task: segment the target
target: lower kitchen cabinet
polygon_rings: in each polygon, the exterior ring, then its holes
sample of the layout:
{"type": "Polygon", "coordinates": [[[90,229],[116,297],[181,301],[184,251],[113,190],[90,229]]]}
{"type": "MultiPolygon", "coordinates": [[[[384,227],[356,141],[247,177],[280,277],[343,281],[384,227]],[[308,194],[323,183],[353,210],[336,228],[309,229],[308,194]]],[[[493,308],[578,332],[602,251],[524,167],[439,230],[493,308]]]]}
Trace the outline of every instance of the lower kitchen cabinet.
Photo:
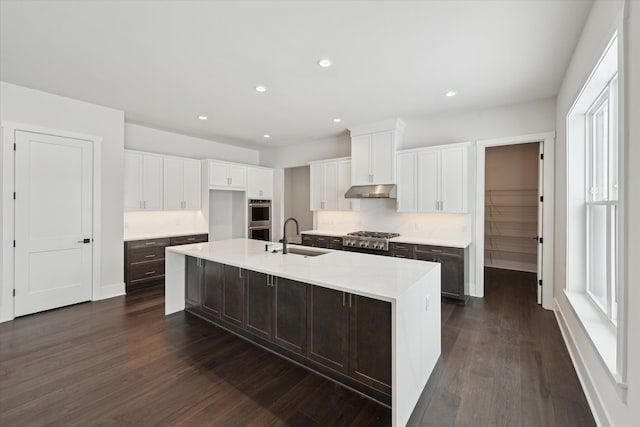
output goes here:
{"type": "Polygon", "coordinates": [[[127,241],[124,245],[125,261],[125,279],[126,291],[130,291],[136,289],[149,286],[164,285],[165,271],[165,248],[168,246],[176,246],[186,244],[205,242],[208,240],[208,234],[201,234],[197,235],[192,235],[152,239],[127,241]]]}
{"type": "Polygon", "coordinates": [[[307,344],[307,296],[310,285],[300,282],[279,277],[274,277],[274,317],[273,340],[275,343],[291,351],[302,354],[306,352],[307,344]]]}
{"type": "Polygon", "coordinates": [[[466,249],[420,245],[415,245],[414,254],[415,259],[441,263],[441,293],[443,297],[451,301],[465,304],[469,298],[465,291],[465,284],[468,280],[468,257],[466,249]]]}
{"type": "Polygon", "coordinates": [[[349,368],[349,375],[362,382],[387,394],[391,394],[391,304],[386,302],[356,295],[349,295],[350,311],[349,368]]]}
{"type": "Polygon", "coordinates": [[[343,249],[342,241],[342,237],[334,236],[315,235],[309,234],[302,234],[302,245],[306,246],[322,248],[328,249],[341,250],[343,249]]]}
{"type": "Polygon", "coordinates": [[[390,404],[391,384],[391,304],[386,302],[235,267],[187,256],[186,260],[185,307],[187,311],[204,318],[269,349],[346,384],[386,404],[390,404]]]}
{"type": "Polygon", "coordinates": [[[246,270],[246,330],[251,333],[268,340],[272,338],[273,326],[273,288],[271,282],[271,276],[262,273],[246,270]]]}
{"type": "Polygon", "coordinates": [[[311,285],[309,303],[309,325],[308,329],[309,345],[308,357],[313,360],[339,372],[348,374],[349,350],[349,308],[346,302],[349,293],[311,285]]]}
{"type": "Polygon", "coordinates": [[[219,318],[221,314],[222,298],[222,290],[224,277],[223,272],[224,265],[216,262],[205,260],[204,263],[204,268],[202,294],[202,309],[207,315],[215,318],[219,318]]]}
{"type": "Polygon", "coordinates": [[[244,327],[245,323],[245,283],[244,274],[246,273],[243,269],[233,266],[223,265],[222,307],[221,314],[222,320],[238,327],[244,327]]]}

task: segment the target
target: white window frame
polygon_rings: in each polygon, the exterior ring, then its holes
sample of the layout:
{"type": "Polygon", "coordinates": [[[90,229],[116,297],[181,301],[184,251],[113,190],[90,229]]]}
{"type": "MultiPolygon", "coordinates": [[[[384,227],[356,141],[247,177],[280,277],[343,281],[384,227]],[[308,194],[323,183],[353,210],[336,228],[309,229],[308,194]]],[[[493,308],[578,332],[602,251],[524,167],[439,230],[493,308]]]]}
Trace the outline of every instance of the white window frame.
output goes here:
{"type": "MultiPolygon", "coordinates": [[[[611,168],[612,162],[609,156],[617,143],[618,132],[617,125],[617,84],[618,74],[616,73],[586,112],[585,117],[585,150],[586,154],[585,175],[585,224],[586,242],[585,249],[586,269],[585,273],[586,283],[586,293],[593,303],[604,315],[612,328],[617,328],[617,304],[618,288],[617,283],[619,267],[619,258],[617,254],[612,264],[612,251],[619,240],[617,235],[619,228],[619,206],[617,192],[619,167],[616,166],[616,178],[612,184],[611,168]],[[606,226],[607,230],[606,241],[606,258],[607,262],[606,275],[607,279],[606,288],[606,301],[604,307],[592,292],[591,275],[589,270],[593,264],[590,258],[590,245],[592,241],[590,231],[590,206],[606,206],[606,226]],[[606,145],[607,151],[607,190],[606,197],[602,196],[596,201],[591,200],[593,197],[596,163],[598,159],[595,153],[596,146],[593,140],[595,133],[593,119],[604,107],[607,139],[606,145]],[[616,222],[616,230],[612,232],[612,208],[615,208],[616,222]],[[611,197],[612,191],[616,192],[615,199],[611,197]],[[615,234],[615,242],[612,243],[612,234],[615,234]]],[[[615,162],[620,162],[616,155],[615,162]]]]}

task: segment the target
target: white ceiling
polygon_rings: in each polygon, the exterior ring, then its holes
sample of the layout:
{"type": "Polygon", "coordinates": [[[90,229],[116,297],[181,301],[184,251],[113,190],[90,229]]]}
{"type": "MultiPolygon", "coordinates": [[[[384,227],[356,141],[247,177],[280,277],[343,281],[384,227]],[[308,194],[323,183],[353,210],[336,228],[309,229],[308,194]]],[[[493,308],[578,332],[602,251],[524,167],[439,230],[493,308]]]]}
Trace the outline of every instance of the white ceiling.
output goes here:
{"type": "Polygon", "coordinates": [[[224,142],[248,146],[285,145],[338,135],[350,126],[393,117],[411,117],[510,104],[555,96],[591,5],[591,0],[413,1],[177,1],[2,1],[0,8],[0,78],[5,81],[124,110],[128,121],[224,142]],[[325,70],[316,65],[319,58],[330,58],[335,65],[325,70]],[[269,89],[263,95],[253,89],[260,83],[269,89]],[[447,99],[443,94],[453,88],[459,95],[447,99]],[[196,119],[200,113],[209,117],[206,122],[196,119]],[[337,116],[344,120],[337,125],[331,121],[337,116]]]}

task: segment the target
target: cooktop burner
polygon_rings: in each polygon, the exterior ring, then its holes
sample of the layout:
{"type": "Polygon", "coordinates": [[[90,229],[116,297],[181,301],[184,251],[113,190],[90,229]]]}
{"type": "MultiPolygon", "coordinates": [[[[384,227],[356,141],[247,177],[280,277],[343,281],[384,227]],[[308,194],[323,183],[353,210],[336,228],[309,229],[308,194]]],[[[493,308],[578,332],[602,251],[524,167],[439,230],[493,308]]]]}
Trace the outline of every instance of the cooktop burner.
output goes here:
{"type": "Polygon", "coordinates": [[[346,234],[349,236],[353,236],[373,238],[384,239],[389,239],[400,236],[400,234],[398,233],[387,233],[383,232],[365,231],[357,231],[355,232],[351,232],[346,234]]]}

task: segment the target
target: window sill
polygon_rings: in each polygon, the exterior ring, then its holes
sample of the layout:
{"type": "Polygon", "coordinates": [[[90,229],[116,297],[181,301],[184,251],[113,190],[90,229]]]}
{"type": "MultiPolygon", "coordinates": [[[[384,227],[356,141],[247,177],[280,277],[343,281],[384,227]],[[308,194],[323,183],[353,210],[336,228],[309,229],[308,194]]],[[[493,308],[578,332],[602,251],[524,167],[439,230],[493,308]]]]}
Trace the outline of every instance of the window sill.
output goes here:
{"type": "Polygon", "coordinates": [[[606,317],[595,305],[585,293],[579,292],[573,292],[565,290],[565,294],[575,314],[589,338],[591,344],[596,351],[610,378],[621,395],[626,395],[627,384],[621,379],[617,372],[617,334],[615,329],[611,325],[606,317]]]}

